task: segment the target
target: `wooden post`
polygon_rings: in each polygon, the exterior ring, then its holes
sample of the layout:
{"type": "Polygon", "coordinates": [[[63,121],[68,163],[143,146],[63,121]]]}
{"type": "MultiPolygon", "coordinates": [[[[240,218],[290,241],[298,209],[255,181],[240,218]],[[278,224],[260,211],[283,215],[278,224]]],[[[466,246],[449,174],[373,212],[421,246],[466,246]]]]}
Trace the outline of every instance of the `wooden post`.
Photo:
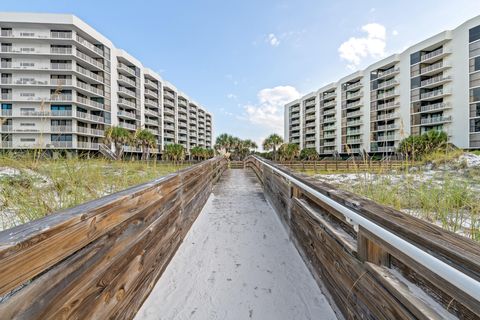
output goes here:
{"type": "Polygon", "coordinates": [[[361,226],[357,235],[357,249],[359,257],[362,261],[366,262],[370,262],[376,265],[390,267],[390,257],[389,253],[371,239],[373,238],[369,236],[369,232],[364,229],[361,226]]]}

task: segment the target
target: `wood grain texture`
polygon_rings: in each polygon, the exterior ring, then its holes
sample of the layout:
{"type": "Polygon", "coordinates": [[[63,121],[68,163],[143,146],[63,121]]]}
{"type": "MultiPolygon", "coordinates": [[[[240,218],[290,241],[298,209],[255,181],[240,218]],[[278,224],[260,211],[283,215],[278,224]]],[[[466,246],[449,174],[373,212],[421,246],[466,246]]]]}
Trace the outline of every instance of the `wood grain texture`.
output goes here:
{"type": "MultiPolygon", "coordinates": [[[[292,238],[302,256],[314,275],[329,292],[337,306],[347,319],[421,319],[455,317],[463,319],[480,319],[480,301],[476,301],[466,292],[462,292],[441,280],[438,275],[418,264],[412,259],[361,227],[356,229],[346,221],[344,216],[305,190],[273,172],[255,157],[249,157],[245,165],[256,173],[276,211],[287,227],[292,238]],[[393,269],[402,274],[401,279],[388,271],[393,269]],[[424,295],[430,298],[423,301],[424,295]]],[[[427,222],[373,202],[367,199],[335,188],[330,185],[291,171],[286,167],[267,162],[287,174],[301,181],[310,187],[349,208],[355,212],[475,279],[480,280],[480,246],[476,242],[445,230],[427,222]]]]}
{"type": "Polygon", "coordinates": [[[133,318],[173,256],[207,200],[213,185],[227,166],[226,159],[215,158],[161,178],[44,218],[0,233],[0,296],[0,319],[128,319],[133,318]]]}

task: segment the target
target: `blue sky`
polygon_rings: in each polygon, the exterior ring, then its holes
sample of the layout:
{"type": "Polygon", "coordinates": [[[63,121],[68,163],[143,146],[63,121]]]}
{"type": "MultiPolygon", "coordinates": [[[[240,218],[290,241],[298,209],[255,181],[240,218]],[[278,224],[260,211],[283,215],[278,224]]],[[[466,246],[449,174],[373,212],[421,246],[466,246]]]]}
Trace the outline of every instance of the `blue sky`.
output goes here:
{"type": "Polygon", "coordinates": [[[172,1],[42,0],[4,1],[0,9],[4,11],[52,12],[75,14],[113,41],[117,47],[124,49],[171,82],[214,114],[215,135],[225,132],[260,142],[270,132],[282,133],[283,104],[299,96],[314,90],[380,58],[399,51],[427,37],[460,24],[467,19],[480,14],[480,0],[436,1],[432,0],[412,1],[333,1],[307,0],[285,1],[254,0],[232,1],[223,0],[172,1]]]}

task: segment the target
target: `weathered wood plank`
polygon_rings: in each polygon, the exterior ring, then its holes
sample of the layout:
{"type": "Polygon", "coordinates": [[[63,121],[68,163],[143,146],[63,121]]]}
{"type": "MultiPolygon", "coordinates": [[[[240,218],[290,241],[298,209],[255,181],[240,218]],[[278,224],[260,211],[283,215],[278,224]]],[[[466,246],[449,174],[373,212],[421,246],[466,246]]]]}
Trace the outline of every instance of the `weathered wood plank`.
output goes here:
{"type": "Polygon", "coordinates": [[[36,319],[63,318],[85,319],[102,318],[128,319],[133,317],[162,273],[207,200],[214,182],[227,166],[224,159],[218,158],[203,162],[180,172],[121,192],[57,214],[17,228],[0,233],[0,287],[3,293],[21,284],[26,283],[6,295],[0,304],[0,318],[36,319]]]}

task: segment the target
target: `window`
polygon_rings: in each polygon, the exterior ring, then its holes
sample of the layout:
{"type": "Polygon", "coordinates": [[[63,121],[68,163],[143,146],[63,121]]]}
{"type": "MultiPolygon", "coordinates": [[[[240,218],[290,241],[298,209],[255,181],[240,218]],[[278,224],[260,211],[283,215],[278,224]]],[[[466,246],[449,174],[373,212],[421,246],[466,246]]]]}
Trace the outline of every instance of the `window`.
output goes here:
{"type": "Polygon", "coordinates": [[[54,126],[70,126],[72,125],[72,121],[70,120],[51,120],[51,125],[54,126]]]}
{"type": "Polygon", "coordinates": [[[1,109],[4,110],[11,110],[12,108],[12,104],[8,104],[2,103],[1,105],[1,109]]]}
{"type": "Polygon", "coordinates": [[[413,65],[420,62],[421,58],[421,54],[420,52],[416,52],[410,55],[411,65],[413,65]]]}
{"type": "Polygon", "coordinates": [[[478,58],[477,56],[474,60],[474,71],[479,71],[480,69],[480,55],[478,58]]]}
{"type": "Polygon", "coordinates": [[[72,135],[70,134],[51,134],[51,141],[72,141],[72,135]]]}
{"type": "Polygon", "coordinates": [[[51,105],[51,109],[52,111],[61,110],[72,110],[71,105],[51,105]]]}
{"type": "Polygon", "coordinates": [[[417,88],[421,86],[421,79],[420,77],[416,77],[411,79],[411,89],[413,89],[417,88]]]}
{"type": "Polygon", "coordinates": [[[29,126],[30,127],[35,126],[35,123],[20,123],[20,126],[29,126]]]}
{"type": "Polygon", "coordinates": [[[480,101],[480,86],[479,88],[475,88],[470,90],[470,102],[480,101]]]}
{"type": "Polygon", "coordinates": [[[469,42],[473,42],[477,40],[480,40],[480,25],[469,30],[469,42]]]}
{"type": "Polygon", "coordinates": [[[471,120],[470,121],[470,132],[480,132],[480,119],[473,119],[471,120]]]}
{"type": "Polygon", "coordinates": [[[25,93],[20,93],[20,96],[23,97],[34,97],[35,95],[35,93],[27,93],[23,92],[25,93]]]}
{"type": "Polygon", "coordinates": [[[21,138],[20,141],[23,142],[34,142],[36,141],[35,138],[21,138]]]}

